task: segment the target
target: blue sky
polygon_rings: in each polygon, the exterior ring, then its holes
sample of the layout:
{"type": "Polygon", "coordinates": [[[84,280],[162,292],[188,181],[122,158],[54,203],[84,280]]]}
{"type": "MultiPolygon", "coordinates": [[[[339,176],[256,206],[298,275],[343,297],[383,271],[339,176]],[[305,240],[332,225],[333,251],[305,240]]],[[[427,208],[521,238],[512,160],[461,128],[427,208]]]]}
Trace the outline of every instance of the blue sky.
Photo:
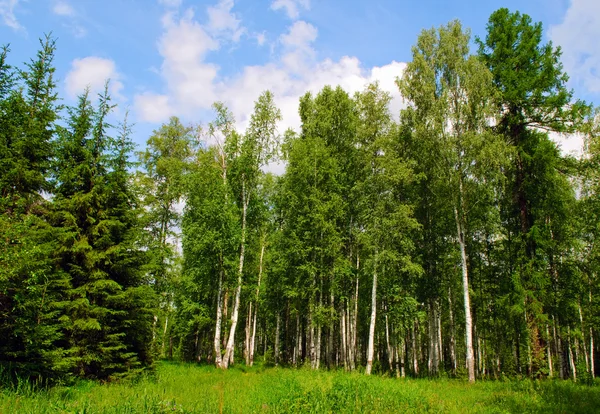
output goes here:
{"type": "MultiPolygon", "coordinates": [[[[0,0],[0,43],[11,43],[10,62],[17,65],[33,56],[38,46],[37,39],[50,30],[58,38],[56,64],[61,95],[69,105],[87,84],[97,92],[107,78],[111,78],[111,92],[120,109],[118,115],[128,108],[136,125],[135,141],[141,145],[153,129],[173,115],[177,115],[187,122],[208,122],[211,117],[210,105],[217,100],[224,101],[234,112],[240,128],[244,126],[259,93],[267,88],[273,91],[284,116],[281,128],[298,127],[297,98],[307,91],[317,91],[327,84],[340,85],[350,92],[362,89],[366,83],[376,80],[395,97],[391,110],[397,113],[402,104],[394,82],[411,56],[411,48],[421,30],[459,18],[475,35],[485,36],[485,25],[490,14],[500,6],[520,11],[543,23],[545,39],[563,47],[563,61],[576,96],[596,104],[600,103],[600,0],[461,0],[414,0],[210,0],[0,0]]],[[[575,139],[562,144],[567,150],[576,150],[581,143],[575,139]]]]}

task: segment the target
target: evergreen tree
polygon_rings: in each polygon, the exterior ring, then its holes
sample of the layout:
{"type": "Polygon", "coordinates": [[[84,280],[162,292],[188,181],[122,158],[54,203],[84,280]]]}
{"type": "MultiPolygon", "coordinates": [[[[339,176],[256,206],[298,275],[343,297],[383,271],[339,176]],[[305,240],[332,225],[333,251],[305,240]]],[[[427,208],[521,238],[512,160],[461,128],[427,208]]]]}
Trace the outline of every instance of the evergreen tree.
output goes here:
{"type": "Polygon", "coordinates": [[[63,318],[69,343],[68,355],[77,376],[88,378],[108,379],[132,373],[151,362],[150,343],[150,327],[152,296],[144,287],[145,281],[140,270],[144,258],[140,248],[136,243],[137,218],[136,203],[130,188],[126,159],[131,148],[127,126],[117,141],[109,137],[108,117],[112,108],[106,85],[104,94],[100,94],[98,108],[91,106],[87,91],[79,97],[78,107],[68,109],[70,114],[67,127],[61,130],[57,149],[56,191],[54,201],[54,222],[61,228],[59,254],[61,267],[70,275],[71,288],[67,291],[69,301],[65,308],[66,314],[63,318]]]}

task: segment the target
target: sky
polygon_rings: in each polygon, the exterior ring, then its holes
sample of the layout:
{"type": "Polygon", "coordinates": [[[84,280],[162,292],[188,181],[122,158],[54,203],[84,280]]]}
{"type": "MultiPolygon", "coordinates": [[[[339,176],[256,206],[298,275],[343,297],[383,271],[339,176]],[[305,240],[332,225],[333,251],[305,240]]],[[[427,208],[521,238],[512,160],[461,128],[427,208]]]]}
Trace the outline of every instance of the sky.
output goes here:
{"type": "MultiPolygon", "coordinates": [[[[352,94],[376,79],[382,88],[392,94],[391,112],[396,115],[403,106],[395,81],[411,57],[411,49],[421,30],[442,25],[457,18],[476,36],[484,38],[488,16],[501,6],[530,15],[534,22],[543,22],[544,40],[562,48],[562,61],[575,97],[600,105],[600,0],[368,0],[0,0],[0,44],[10,44],[9,62],[17,66],[33,57],[38,49],[40,37],[49,32],[58,39],[55,62],[59,91],[64,104],[71,105],[87,85],[94,94],[102,89],[106,79],[110,79],[110,92],[118,108],[114,116],[122,117],[127,109],[134,126],[134,141],[141,147],[152,132],[173,115],[179,116],[184,123],[205,124],[214,116],[211,106],[215,101],[223,101],[234,113],[239,129],[244,130],[258,95],[266,89],[272,90],[283,117],[278,129],[299,128],[298,98],[308,91],[316,94],[324,85],[341,86],[352,94]]],[[[565,152],[577,154],[581,152],[581,139],[577,137],[555,137],[565,152]]]]}

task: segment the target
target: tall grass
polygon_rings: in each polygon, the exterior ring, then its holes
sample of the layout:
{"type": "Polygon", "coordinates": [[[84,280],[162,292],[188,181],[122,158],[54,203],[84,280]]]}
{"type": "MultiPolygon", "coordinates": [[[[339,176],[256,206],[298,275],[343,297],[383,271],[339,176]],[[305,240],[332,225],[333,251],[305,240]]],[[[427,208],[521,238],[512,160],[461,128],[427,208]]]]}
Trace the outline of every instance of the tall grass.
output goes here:
{"type": "Polygon", "coordinates": [[[112,383],[103,385],[91,382],[80,382],[70,387],[60,386],[38,390],[23,386],[11,389],[6,388],[0,392],[0,413],[250,413],[408,413],[412,412],[461,413],[507,413],[512,412],[553,413],[587,413],[600,412],[600,387],[580,385],[567,381],[491,381],[472,384],[456,380],[399,379],[332,371],[313,372],[307,369],[257,368],[248,369],[239,367],[224,371],[210,367],[185,364],[161,363],[154,376],[146,376],[135,382],[112,383]]]}

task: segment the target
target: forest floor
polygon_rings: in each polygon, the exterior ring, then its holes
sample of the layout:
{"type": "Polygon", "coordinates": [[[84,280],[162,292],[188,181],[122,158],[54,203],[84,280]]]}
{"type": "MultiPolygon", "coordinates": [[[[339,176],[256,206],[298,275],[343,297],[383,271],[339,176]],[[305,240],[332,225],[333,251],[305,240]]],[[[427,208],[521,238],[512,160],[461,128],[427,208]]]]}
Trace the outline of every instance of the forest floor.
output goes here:
{"type": "Polygon", "coordinates": [[[159,363],[155,375],[142,378],[134,383],[114,383],[101,385],[93,382],[82,382],[70,387],[55,387],[41,391],[34,391],[28,386],[23,385],[12,390],[0,390],[0,413],[264,413],[406,413],[419,412],[454,413],[589,413],[600,412],[600,385],[582,385],[567,381],[532,381],[528,380],[498,381],[482,381],[472,384],[456,379],[429,380],[425,379],[401,379],[364,375],[339,371],[313,371],[306,369],[272,368],[238,366],[227,371],[218,370],[212,367],[187,364],[159,363]]]}

